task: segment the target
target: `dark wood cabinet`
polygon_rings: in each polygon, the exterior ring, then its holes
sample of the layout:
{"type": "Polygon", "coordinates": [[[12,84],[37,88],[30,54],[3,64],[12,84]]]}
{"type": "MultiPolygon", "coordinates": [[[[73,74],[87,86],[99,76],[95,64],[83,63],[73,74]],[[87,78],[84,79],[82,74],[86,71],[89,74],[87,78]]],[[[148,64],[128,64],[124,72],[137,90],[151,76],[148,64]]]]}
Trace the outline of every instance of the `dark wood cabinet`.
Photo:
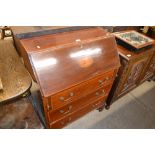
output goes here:
{"type": "Polygon", "coordinates": [[[111,104],[119,98],[121,97],[145,81],[149,79],[153,76],[155,75],[155,47],[154,45],[147,48],[144,48],[138,51],[133,51],[126,48],[121,45],[118,44],[118,50],[120,58],[121,64],[121,66],[119,70],[116,78],[111,91],[107,100],[107,104],[106,107],[109,108],[111,104]]]}
{"type": "Polygon", "coordinates": [[[108,96],[120,65],[116,42],[114,36],[101,28],[89,28],[87,29],[79,30],[55,34],[49,35],[45,35],[23,39],[19,39],[20,46],[23,50],[22,53],[26,56],[25,61],[32,76],[34,75],[35,78],[40,87],[40,89],[45,116],[47,128],[61,128],[73,121],[77,119],[87,113],[95,109],[103,108],[106,100],[108,96]]]}

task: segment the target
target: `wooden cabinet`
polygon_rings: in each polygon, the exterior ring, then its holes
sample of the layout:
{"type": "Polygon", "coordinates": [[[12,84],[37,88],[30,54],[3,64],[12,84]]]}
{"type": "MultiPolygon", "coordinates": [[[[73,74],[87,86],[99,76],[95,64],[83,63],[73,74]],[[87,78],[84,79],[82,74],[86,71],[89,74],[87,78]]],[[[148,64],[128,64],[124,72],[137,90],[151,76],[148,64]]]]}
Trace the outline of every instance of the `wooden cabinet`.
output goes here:
{"type": "Polygon", "coordinates": [[[107,104],[106,107],[109,108],[112,103],[116,100],[124,95],[145,81],[149,79],[153,76],[155,75],[155,47],[154,45],[147,48],[144,48],[137,52],[135,51],[129,50],[126,48],[120,45],[118,45],[118,49],[121,63],[121,66],[119,70],[111,91],[107,100],[107,104]]]}
{"type": "Polygon", "coordinates": [[[119,58],[117,50],[116,42],[114,36],[109,33],[101,28],[89,28],[85,29],[49,35],[45,35],[23,39],[20,39],[20,46],[25,50],[21,51],[28,57],[27,62],[28,66],[31,66],[30,73],[35,76],[35,78],[40,87],[41,96],[42,96],[43,105],[46,121],[46,128],[61,128],[73,121],[77,119],[87,113],[95,109],[103,107],[106,99],[110,91],[117,72],[120,65],[119,58]],[[31,72],[33,69],[33,73],[31,72]]]}

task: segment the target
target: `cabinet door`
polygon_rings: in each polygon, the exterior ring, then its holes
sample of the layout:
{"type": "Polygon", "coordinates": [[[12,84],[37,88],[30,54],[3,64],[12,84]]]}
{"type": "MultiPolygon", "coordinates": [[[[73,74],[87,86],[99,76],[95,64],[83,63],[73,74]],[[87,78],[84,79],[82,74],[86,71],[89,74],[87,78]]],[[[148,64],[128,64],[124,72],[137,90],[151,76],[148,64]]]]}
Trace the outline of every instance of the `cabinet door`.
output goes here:
{"type": "Polygon", "coordinates": [[[144,68],[145,70],[148,58],[144,58],[136,62],[133,62],[128,72],[128,74],[127,78],[122,87],[121,91],[121,95],[127,92],[135,87],[136,87],[139,82],[139,79],[144,68]]]}
{"type": "Polygon", "coordinates": [[[149,66],[147,67],[145,72],[142,78],[141,83],[145,81],[154,75],[155,75],[155,55],[154,55],[150,62],[149,66]]]}

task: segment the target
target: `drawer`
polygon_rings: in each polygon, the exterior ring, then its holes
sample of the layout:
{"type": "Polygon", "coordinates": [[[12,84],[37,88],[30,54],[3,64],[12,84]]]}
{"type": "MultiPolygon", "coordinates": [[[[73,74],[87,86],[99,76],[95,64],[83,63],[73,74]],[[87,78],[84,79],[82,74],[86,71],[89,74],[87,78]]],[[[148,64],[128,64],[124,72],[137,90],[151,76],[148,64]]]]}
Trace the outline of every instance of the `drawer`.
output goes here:
{"type": "Polygon", "coordinates": [[[51,105],[52,109],[56,109],[61,107],[72,102],[77,100],[91,93],[100,88],[104,87],[104,86],[109,84],[109,83],[113,82],[114,72],[115,71],[110,71],[112,72],[107,72],[107,73],[97,77],[93,79],[71,88],[63,91],[52,96],[51,99],[51,105]]]}
{"type": "Polygon", "coordinates": [[[62,118],[63,117],[64,117],[73,112],[76,111],[82,107],[89,104],[94,102],[102,98],[102,101],[104,101],[108,95],[111,87],[111,85],[107,85],[100,89],[76,101],[66,105],[56,110],[49,111],[48,114],[48,115],[50,122],[54,122],[62,118]]]}
{"type": "Polygon", "coordinates": [[[65,117],[58,121],[54,123],[52,123],[50,124],[50,128],[56,128],[54,129],[62,128],[72,122],[76,120],[89,112],[95,109],[97,109],[102,106],[104,105],[104,99],[101,99],[95,102],[90,104],[83,107],[79,110],[73,113],[72,113],[66,117],[65,117]]]}

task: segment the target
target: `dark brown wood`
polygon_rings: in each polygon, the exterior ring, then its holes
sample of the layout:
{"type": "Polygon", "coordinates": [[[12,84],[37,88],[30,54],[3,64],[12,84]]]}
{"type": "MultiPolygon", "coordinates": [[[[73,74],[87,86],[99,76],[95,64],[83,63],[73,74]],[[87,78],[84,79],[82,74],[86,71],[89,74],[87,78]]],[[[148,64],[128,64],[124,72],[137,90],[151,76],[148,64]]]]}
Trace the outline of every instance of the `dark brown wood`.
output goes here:
{"type": "Polygon", "coordinates": [[[144,48],[138,51],[133,51],[126,48],[121,45],[118,45],[117,47],[120,56],[121,66],[119,70],[111,91],[107,100],[107,104],[106,107],[109,108],[111,104],[119,98],[123,96],[127,93],[135,88],[145,81],[149,79],[154,75],[155,75],[155,55],[154,57],[155,51],[155,45],[148,47],[149,48],[144,48]]]}
{"type": "Polygon", "coordinates": [[[20,39],[20,44],[23,49],[23,53],[28,56],[24,58],[31,68],[30,74],[33,70],[33,74],[40,87],[41,94],[42,98],[46,121],[46,127],[49,128],[62,127],[65,125],[53,125],[54,122],[58,122],[58,120],[61,120],[64,116],[59,113],[61,109],[68,114],[64,117],[68,118],[70,114],[75,113],[72,120],[76,120],[77,118],[82,116],[86,113],[94,109],[98,109],[101,105],[103,108],[103,103],[93,107],[96,101],[102,97],[102,102],[104,102],[107,97],[110,90],[118,69],[120,65],[114,36],[109,33],[101,28],[88,28],[90,29],[79,30],[56,34],[48,35],[44,35],[39,37],[35,37],[24,39],[20,39]],[[71,104],[74,108],[69,109],[71,104]],[[85,98],[89,96],[89,100],[85,98]],[[89,109],[85,109],[86,106],[89,109]],[[83,108],[80,111],[79,108],[83,108]],[[79,109],[79,113],[77,112],[79,109]]]}
{"type": "MultiPolygon", "coordinates": [[[[39,37],[39,42],[43,41],[46,47],[49,43],[49,46],[51,46],[50,42],[51,43],[55,46],[55,40],[52,40],[54,33],[55,34],[60,34],[61,36],[61,33],[65,34],[65,32],[74,31],[82,29],[87,29],[92,27],[80,26],[69,27],[61,26],[12,26],[11,29],[13,34],[14,42],[16,48],[20,55],[24,58],[24,62],[26,67],[30,73],[34,81],[36,81],[35,76],[30,63],[29,60],[28,54],[25,50],[21,43],[20,43],[22,39],[28,39],[33,38],[35,43],[30,43],[31,41],[29,43],[34,45],[31,46],[35,46],[37,42],[38,42],[37,37],[39,37]],[[44,40],[41,40],[46,36],[50,37],[45,39],[47,40],[45,41],[47,42],[46,44],[44,40]],[[40,36],[44,36],[42,37],[40,39],[40,36]],[[51,35],[52,33],[53,35],[51,35]]],[[[68,42],[68,38],[64,37],[63,40],[62,40],[60,37],[61,41],[66,41],[68,42]]],[[[35,49],[36,51],[36,48],[35,49]]]]}

